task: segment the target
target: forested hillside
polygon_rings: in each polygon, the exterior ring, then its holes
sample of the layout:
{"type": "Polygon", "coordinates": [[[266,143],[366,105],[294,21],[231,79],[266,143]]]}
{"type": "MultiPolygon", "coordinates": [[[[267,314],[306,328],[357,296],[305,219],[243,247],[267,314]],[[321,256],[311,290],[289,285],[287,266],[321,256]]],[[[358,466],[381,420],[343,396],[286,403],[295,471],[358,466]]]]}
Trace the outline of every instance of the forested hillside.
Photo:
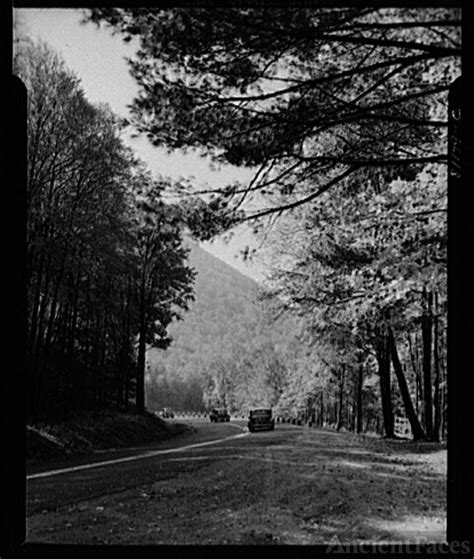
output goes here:
{"type": "MultiPolygon", "coordinates": [[[[331,271],[338,261],[327,244],[308,235],[296,236],[281,225],[272,237],[273,252],[290,248],[299,270],[283,273],[276,268],[264,288],[194,244],[190,245],[189,263],[197,271],[195,300],[183,320],[172,324],[168,330],[173,340],[167,350],[149,349],[147,355],[147,406],[153,410],[168,406],[182,411],[204,411],[213,405],[227,405],[233,413],[244,413],[251,406],[272,406],[277,414],[339,429],[384,432],[388,407],[392,427],[397,416],[405,417],[407,401],[412,402],[415,416],[425,422],[423,336],[415,327],[419,324],[417,299],[406,299],[417,286],[413,279],[391,281],[387,287],[370,284],[366,292],[346,258],[348,281],[359,285],[356,296],[346,287],[336,300],[327,287],[337,280],[331,277],[331,271]],[[383,299],[387,308],[393,305],[409,317],[410,328],[392,349],[395,367],[390,367],[391,353],[379,347],[369,319],[372,298],[383,299]],[[311,271],[302,259],[311,246],[314,257],[320,249],[319,268],[311,271]]],[[[433,325],[435,356],[436,428],[443,436],[446,428],[445,330],[440,307],[444,302],[438,298],[433,325]]],[[[416,260],[411,256],[408,262],[398,261],[401,274],[416,274],[416,260]]],[[[354,244],[364,242],[355,225],[360,216],[354,212],[351,228],[354,244]]],[[[381,263],[385,266],[389,254],[385,248],[381,263]]],[[[343,279],[342,271],[337,270],[338,283],[343,279]]],[[[426,277],[422,275],[418,280],[422,286],[426,277]]],[[[403,184],[396,186],[403,195],[403,184]]],[[[281,267],[281,255],[276,260],[281,267]]]]}
{"type": "Polygon", "coordinates": [[[291,367],[298,344],[296,322],[275,321],[269,304],[258,300],[259,287],[257,283],[194,244],[190,250],[189,263],[198,272],[195,284],[195,299],[183,320],[173,324],[168,331],[174,340],[166,351],[155,349],[148,350],[147,405],[152,408],[170,406],[178,409],[199,411],[219,403],[226,404],[234,411],[241,411],[251,405],[275,405],[283,388],[287,372],[291,367]]]}

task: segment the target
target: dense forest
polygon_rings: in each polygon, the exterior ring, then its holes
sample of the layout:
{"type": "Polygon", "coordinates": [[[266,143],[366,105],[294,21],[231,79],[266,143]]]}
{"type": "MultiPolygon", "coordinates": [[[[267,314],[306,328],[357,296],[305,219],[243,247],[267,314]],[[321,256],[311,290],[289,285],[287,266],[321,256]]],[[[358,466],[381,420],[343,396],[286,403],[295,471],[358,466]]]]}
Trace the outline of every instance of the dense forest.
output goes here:
{"type": "Polygon", "coordinates": [[[268,252],[274,268],[269,278],[268,294],[279,299],[284,309],[303,317],[321,375],[314,376],[314,371],[301,372],[304,378],[315,386],[307,392],[310,399],[323,400],[329,382],[338,401],[332,422],[360,431],[375,418],[373,404],[382,412],[384,432],[393,437],[396,415],[408,418],[414,438],[437,439],[446,433],[447,307],[446,177],[426,167],[413,181],[394,180],[373,192],[373,184],[351,184],[351,197],[346,196],[342,188],[282,220],[274,231],[268,252]],[[282,269],[280,254],[287,254],[293,252],[282,269]]]}
{"type": "Polygon", "coordinates": [[[27,417],[29,421],[62,419],[78,410],[106,408],[128,409],[132,402],[137,412],[144,412],[145,353],[147,345],[165,346],[169,343],[166,328],[187,306],[192,296],[193,270],[187,266],[187,251],[182,244],[182,222],[175,207],[161,200],[162,187],[120,139],[121,123],[106,106],[94,106],[87,99],[78,79],[67,69],[63,61],[46,45],[22,41],[16,52],[15,66],[28,91],[27,278],[27,417]]]}
{"type": "Polygon", "coordinates": [[[114,407],[118,409],[171,406],[197,412],[222,403],[238,414],[255,405],[271,405],[279,415],[357,432],[375,431],[394,438],[397,417],[407,417],[414,439],[438,440],[447,433],[447,169],[448,91],[460,73],[460,9],[450,8],[291,8],[167,9],[103,8],[88,10],[85,20],[109,26],[127,42],[138,38],[136,55],[128,63],[140,91],[131,104],[131,121],[117,118],[108,107],[90,104],[78,80],[47,46],[23,41],[16,50],[16,70],[28,88],[27,302],[28,418],[61,418],[75,410],[114,407]],[[130,125],[157,146],[179,150],[196,150],[215,162],[254,169],[254,178],[247,184],[234,183],[206,190],[191,181],[171,182],[154,177],[121,140],[121,130],[130,125]],[[261,245],[254,257],[264,258],[269,274],[260,287],[183,240],[209,240],[242,224],[251,225],[261,245]]]}
{"type": "Polygon", "coordinates": [[[266,296],[303,321],[308,343],[308,355],[300,355],[280,399],[281,406],[304,402],[318,423],[332,414],[331,422],[361,431],[372,421],[370,409],[380,410],[384,435],[394,437],[397,411],[408,418],[414,438],[435,440],[445,433],[446,389],[447,142],[449,89],[460,75],[461,11],[457,8],[320,7],[236,8],[224,9],[186,9],[144,10],[132,8],[94,9],[88,17],[98,24],[104,23],[128,41],[139,38],[136,56],[128,62],[140,91],[132,104],[133,124],[155,144],[176,149],[199,149],[214,160],[256,169],[250,184],[232,184],[205,191],[183,185],[175,191],[191,209],[190,227],[203,240],[247,221],[266,242],[266,253],[271,265],[266,296]],[[328,396],[335,404],[326,408],[328,396]]]}

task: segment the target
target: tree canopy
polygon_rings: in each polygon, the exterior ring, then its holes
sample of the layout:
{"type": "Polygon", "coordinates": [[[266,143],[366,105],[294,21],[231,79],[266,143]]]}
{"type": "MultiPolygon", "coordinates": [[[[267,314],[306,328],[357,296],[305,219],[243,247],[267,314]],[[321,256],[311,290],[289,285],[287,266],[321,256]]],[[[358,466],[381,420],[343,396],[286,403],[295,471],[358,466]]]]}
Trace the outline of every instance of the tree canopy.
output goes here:
{"type": "Polygon", "coordinates": [[[411,177],[426,163],[442,164],[446,163],[447,89],[460,70],[460,9],[451,8],[391,8],[357,7],[285,8],[241,8],[93,9],[89,17],[94,22],[104,21],[127,40],[138,37],[140,46],[129,64],[140,90],[132,105],[133,124],[156,145],[182,149],[197,148],[219,161],[256,168],[254,178],[249,184],[222,186],[207,205],[223,228],[242,220],[278,214],[311,201],[340,182],[376,172],[384,177],[411,177]],[[292,195],[282,200],[280,194],[292,195]]]}
{"type": "MultiPolygon", "coordinates": [[[[447,97],[450,86],[460,73],[461,24],[459,8],[359,7],[231,8],[93,9],[88,19],[108,24],[126,40],[137,39],[139,46],[129,65],[140,91],[131,106],[133,125],[156,145],[180,150],[195,149],[217,161],[254,169],[253,179],[246,184],[229,184],[209,191],[180,185],[175,194],[188,198],[183,208],[188,224],[199,238],[210,238],[240,222],[249,220],[257,232],[263,228],[276,263],[268,292],[285,310],[300,314],[307,326],[309,353],[299,359],[281,395],[281,405],[311,408],[319,397],[331,397],[329,420],[340,428],[344,423],[344,410],[352,409],[349,423],[362,427],[364,406],[379,401],[386,436],[394,436],[394,413],[399,403],[407,415],[415,438],[438,437],[442,412],[443,369],[445,361],[447,97]],[[370,381],[374,371],[379,384],[376,391],[370,381]],[[413,376],[406,376],[407,363],[412,364],[413,376]],[[392,386],[391,367],[398,383],[392,386]]],[[[327,405],[321,399],[319,421],[327,421],[327,405]]]]}

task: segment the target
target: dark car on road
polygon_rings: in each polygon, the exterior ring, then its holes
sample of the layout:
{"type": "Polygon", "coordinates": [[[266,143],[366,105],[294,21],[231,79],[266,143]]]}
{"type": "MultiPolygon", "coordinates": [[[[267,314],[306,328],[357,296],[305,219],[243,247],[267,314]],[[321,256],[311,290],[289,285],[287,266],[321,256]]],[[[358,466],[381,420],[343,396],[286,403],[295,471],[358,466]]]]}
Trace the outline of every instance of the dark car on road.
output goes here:
{"type": "Polygon", "coordinates": [[[174,414],[172,410],[168,408],[164,408],[159,412],[161,413],[159,415],[163,418],[174,418],[174,414]]]}
{"type": "Polygon", "coordinates": [[[248,423],[248,428],[250,432],[262,430],[274,430],[275,422],[274,418],[272,416],[272,410],[269,408],[257,408],[259,409],[254,409],[249,412],[248,423]]]}
{"type": "Polygon", "coordinates": [[[211,410],[209,417],[211,422],[229,422],[230,420],[230,416],[226,408],[215,408],[211,410]]]}

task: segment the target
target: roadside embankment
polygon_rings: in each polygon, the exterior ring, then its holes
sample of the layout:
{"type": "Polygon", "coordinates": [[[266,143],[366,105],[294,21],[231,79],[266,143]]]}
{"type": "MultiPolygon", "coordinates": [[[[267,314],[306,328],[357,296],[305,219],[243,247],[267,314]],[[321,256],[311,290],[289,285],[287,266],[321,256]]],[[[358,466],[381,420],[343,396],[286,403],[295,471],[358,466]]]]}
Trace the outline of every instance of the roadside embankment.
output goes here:
{"type": "Polygon", "coordinates": [[[90,454],[97,451],[116,449],[157,442],[190,433],[192,427],[179,423],[169,423],[149,412],[142,415],[113,412],[81,414],[59,423],[44,423],[27,426],[26,443],[26,457],[28,462],[38,462],[61,459],[65,457],[83,454],[90,454]]]}

